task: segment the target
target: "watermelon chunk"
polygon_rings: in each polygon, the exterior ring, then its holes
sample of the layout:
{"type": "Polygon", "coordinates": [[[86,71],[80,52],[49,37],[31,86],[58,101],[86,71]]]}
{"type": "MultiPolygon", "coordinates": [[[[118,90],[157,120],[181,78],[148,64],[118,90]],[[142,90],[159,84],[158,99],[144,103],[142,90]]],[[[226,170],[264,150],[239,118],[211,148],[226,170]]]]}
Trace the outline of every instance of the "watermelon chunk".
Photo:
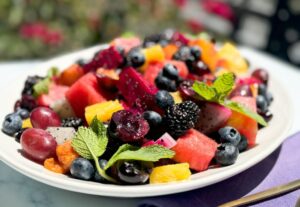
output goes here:
{"type": "Polygon", "coordinates": [[[180,61],[172,60],[166,60],[163,62],[155,62],[148,64],[147,68],[145,69],[144,78],[150,83],[154,85],[155,85],[155,79],[163,68],[165,64],[170,64],[174,65],[177,69],[179,73],[179,76],[183,78],[184,79],[188,77],[189,72],[187,67],[186,64],[180,61]]]}
{"type": "Polygon", "coordinates": [[[155,95],[157,91],[157,88],[153,85],[147,82],[135,69],[131,67],[126,67],[128,68],[123,69],[119,76],[119,80],[117,86],[119,90],[126,100],[127,102],[130,106],[140,110],[141,111],[148,110],[146,109],[153,110],[158,110],[158,108],[155,102],[155,95]]]}
{"type": "Polygon", "coordinates": [[[201,112],[200,112],[198,121],[195,127],[196,129],[205,134],[208,134],[213,132],[224,126],[231,115],[232,114],[231,110],[227,108],[216,103],[207,102],[202,106],[201,107],[201,112]]]}
{"type": "Polygon", "coordinates": [[[41,106],[49,107],[50,105],[59,100],[64,98],[66,93],[67,92],[69,88],[68,86],[58,85],[54,83],[52,83],[49,85],[48,94],[43,94],[38,97],[37,102],[38,105],[41,106]]]}
{"type": "Polygon", "coordinates": [[[186,134],[180,137],[177,141],[177,143],[172,149],[176,153],[173,159],[177,162],[181,162],[179,163],[185,162],[189,163],[191,169],[198,171],[203,171],[207,169],[210,163],[214,156],[217,149],[217,143],[213,140],[198,131],[194,129],[189,129],[186,134]]]}
{"type": "MultiPolygon", "coordinates": [[[[242,114],[233,111],[232,114],[226,124],[235,128],[243,135],[247,138],[249,146],[253,146],[256,142],[256,138],[258,129],[258,125],[256,121],[242,114]]],[[[253,111],[256,112],[256,102],[255,98],[251,97],[246,97],[236,96],[230,100],[235,101],[244,105],[253,111]]]]}
{"type": "Polygon", "coordinates": [[[95,74],[91,73],[88,73],[82,77],[72,85],[66,94],[66,98],[72,107],[74,112],[76,116],[84,119],[84,115],[85,109],[86,106],[105,101],[109,98],[109,94],[98,86],[97,78],[96,78],[95,74]]]}
{"type": "Polygon", "coordinates": [[[125,50],[125,54],[126,53],[131,49],[134,47],[139,46],[141,44],[141,40],[140,39],[136,37],[132,37],[128,38],[120,37],[121,38],[117,38],[113,40],[110,44],[110,45],[123,48],[125,50]]]}

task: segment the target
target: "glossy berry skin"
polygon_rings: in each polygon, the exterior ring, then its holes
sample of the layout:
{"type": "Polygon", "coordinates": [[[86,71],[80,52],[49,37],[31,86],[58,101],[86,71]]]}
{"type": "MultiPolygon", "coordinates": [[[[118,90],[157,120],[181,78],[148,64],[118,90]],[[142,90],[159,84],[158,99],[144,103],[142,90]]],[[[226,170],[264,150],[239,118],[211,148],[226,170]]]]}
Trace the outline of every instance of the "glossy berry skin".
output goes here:
{"type": "Polygon", "coordinates": [[[267,86],[264,84],[259,84],[258,87],[258,94],[264,96],[266,96],[267,92],[267,86]]]}
{"type": "Polygon", "coordinates": [[[11,136],[12,136],[17,132],[21,130],[22,126],[22,121],[21,117],[17,114],[16,113],[12,113],[5,116],[2,126],[2,131],[7,134],[11,136]]]}
{"type": "Polygon", "coordinates": [[[172,91],[172,92],[176,91],[176,82],[166,77],[161,74],[160,74],[156,77],[155,81],[155,85],[158,86],[156,87],[162,90],[172,91]]]}
{"type": "Polygon", "coordinates": [[[145,62],[145,57],[139,48],[132,48],[134,49],[130,50],[127,56],[127,60],[126,58],[128,64],[133,67],[138,67],[142,66],[145,62]]]}
{"type": "MultiPolygon", "coordinates": [[[[101,176],[95,168],[94,181],[102,183],[107,181],[106,180],[106,179],[101,176]]],[[[107,160],[103,159],[99,159],[99,164],[102,170],[103,169],[104,169],[107,163],[107,160]]]]}
{"type": "Polygon", "coordinates": [[[268,106],[273,102],[274,98],[271,92],[268,91],[266,94],[266,96],[265,96],[268,103],[268,106]]]}
{"type": "Polygon", "coordinates": [[[162,75],[172,80],[177,80],[179,76],[179,73],[176,67],[172,64],[167,64],[163,67],[163,71],[162,75]]]}
{"type": "Polygon", "coordinates": [[[151,129],[151,127],[154,127],[158,126],[162,123],[162,119],[161,115],[154,111],[146,111],[143,113],[143,117],[149,124],[151,129]]]}
{"type": "Polygon", "coordinates": [[[158,106],[161,108],[166,110],[169,107],[173,105],[174,105],[174,100],[173,98],[168,91],[162,90],[161,90],[157,92],[155,96],[155,100],[158,106]]]}
{"type": "Polygon", "coordinates": [[[30,115],[29,111],[25,109],[19,108],[16,113],[23,119],[25,119],[29,117],[30,115]]]}
{"type": "Polygon", "coordinates": [[[16,141],[19,142],[20,142],[21,136],[26,129],[29,129],[27,128],[22,128],[21,130],[17,132],[13,135],[16,141]]]}
{"type": "Polygon", "coordinates": [[[261,113],[265,113],[268,109],[268,103],[265,97],[261,95],[258,95],[256,98],[256,103],[257,107],[260,112],[261,113]]]}
{"type": "Polygon", "coordinates": [[[136,161],[121,161],[117,163],[117,175],[119,180],[125,183],[130,184],[142,184],[146,182],[149,178],[149,171],[148,167],[143,164],[142,162],[136,161]]]}
{"type": "Polygon", "coordinates": [[[217,149],[217,151],[215,155],[215,159],[217,163],[223,166],[226,166],[234,164],[237,159],[238,155],[239,155],[239,151],[237,147],[230,143],[222,143],[217,149]]]}
{"type": "Polygon", "coordinates": [[[190,68],[189,66],[190,71],[195,74],[199,76],[203,76],[203,75],[211,73],[211,72],[208,67],[203,61],[199,60],[199,61],[194,62],[190,68]]]}
{"type": "Polygon", "coordinates": [[[269,79],[269,75],[267,71],[263,69],[257,69],[253,71],[251,75],[251,76],[256,78],[266,85],[268,84],[269,79]]]}
{"type": "Polygon", "coordinates": [[[237,146],[240,153],[245,151],[246,150],[248,146],[248,142],[245,136],[241,135],[241,139],[238,145],[237,146]]]}
{"type": "Polygon", "coordinates": [[[80,157],[80,158],[75,159],[72,163],[70,170],[71,175],[76,178],[83,180],[89,180],[93,177],[95,173],[95,169],[91,162],[88,160],[80,157]]]}
{"type": "Polygon", "coordinates": [[[30,117],[31,122],[33,127],[36,128],[46,129],[48,127],[56,127],[61,126],[61,122],[60,118],[52,109],[45,107],[37,107],[31,112],[30,117]]]}
{"type": "Polygon", "coordinates": [[[20,142],[21,142],[22,149],[24,153],[34,160],[37,161],[43,162],[45,159],[56,156],[56,148],[57,144],[55,140],[52,135],[44,130],[40,129],[33,128],[29,128],[24,131],[21,136],[20,142]]]}
{"type": "Polygon", "coordinates": [[[190,51],[192,55],[195,59],[196,60],[200,59],[201,55],[201,51],[199,47],[197,46],[192,46],[191,48],[190,46],[190,51]]]}
{"type": "Polygon", "coordinates": [[[253,96],[250,86],[245,84],[246,85],[239,85],[236,87],[235,88],[230,94],[230,98],[237,96],[251,97],[253,96]]]}
{"type": "Polygon", "coordinates": [[[237,146],[241,139],[241,135],[240,134],[235,128],[228,126],[227,126],[220,129],[219,128],[218,135],[219,133],[221,143],[230,143],[236,146],[237,146]]]}

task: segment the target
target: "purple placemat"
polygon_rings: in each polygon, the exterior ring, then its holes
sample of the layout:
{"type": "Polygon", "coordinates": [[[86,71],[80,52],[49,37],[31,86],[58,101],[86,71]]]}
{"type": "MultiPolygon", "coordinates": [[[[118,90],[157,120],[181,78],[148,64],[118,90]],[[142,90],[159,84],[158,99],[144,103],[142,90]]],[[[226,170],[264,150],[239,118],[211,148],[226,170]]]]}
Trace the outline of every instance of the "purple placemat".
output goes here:
{"type": "MultiPolygon", "coordinates": [[[[138,207],[194,207],[198,206],[205,207],[214,207],[229,201],[237,199],[247,195],[262,191],[272,187],[292,181],[300,178],[300,131],[294,135],[290,136],[280,147],[265,159],[256,165],[249,169],[231,178],[216,184],[203,188],[183,193],[181,193],[165,196],[148,198],[142,201],[138,207]]],[[[263,207],[294,207],[300,195],[300,189],[282,196],[269,200],[252,205],[250,206],[263,207]]]]}

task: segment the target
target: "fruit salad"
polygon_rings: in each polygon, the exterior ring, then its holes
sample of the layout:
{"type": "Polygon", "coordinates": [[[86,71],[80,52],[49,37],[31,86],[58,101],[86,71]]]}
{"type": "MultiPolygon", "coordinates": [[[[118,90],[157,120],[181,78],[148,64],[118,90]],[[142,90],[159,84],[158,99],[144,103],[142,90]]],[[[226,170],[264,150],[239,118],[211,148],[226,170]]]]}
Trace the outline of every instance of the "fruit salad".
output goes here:
{"type": "Polygon", "coordinates": [[[81,59],[66,68],[50,68],[45,76],[28,76],[24,84],[20,99],[16,101],[13,112],[7,115],[3,121],[2,131],[20,143],[22,152],[25,157],[41,165],[46,169],[55,173],[65,174],[77,179],[122,185],[150,184],[176,182],[189,179],[192,174],[204,171],[211,167],[223,167],[235,164],[239,154],[256,145],[257,131],[266,126],[272,117],[269,107],[273,99],[272,95],[268,90],[269,75],[265,69],[249,70],[249,63],[232,43],[218,44],[207,35],[193,36],[170,30],[158,34],[149,35],[143,39],[136,37],[117,37],[106,48],[99,51],[90,59],[81,59]]]}

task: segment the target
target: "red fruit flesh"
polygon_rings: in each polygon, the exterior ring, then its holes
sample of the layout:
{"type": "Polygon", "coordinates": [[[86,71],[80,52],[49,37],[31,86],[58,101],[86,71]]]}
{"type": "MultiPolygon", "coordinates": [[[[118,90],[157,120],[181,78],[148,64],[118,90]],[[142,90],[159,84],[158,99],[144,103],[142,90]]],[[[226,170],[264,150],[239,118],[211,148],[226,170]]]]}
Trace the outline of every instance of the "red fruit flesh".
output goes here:
{"type": "Polygon", "coordinates": [[[101,51],[88,63],[83,66],[84,71],[87,72],[93,71],[101,67],[109,69],[117,68],[118,66],[122,64],[123,60],[123,58],[119,51],[118,51],[116,47],[112,46],[108,48],[101,51]]]}
{"type": "Polygon", "coordinates": [[[128,104],[132,107],[136,108],[141,111],[148,110],[159,110],[155,102],[155,95],[157,91],[157,88],[153,85],[147,82],[135,69],[131,67],[126,67],[128,68],[123,69],[119,77],[120,78],[118,82],[117,86],[120,92],[126,100],[128,104]]]}
{"type": "Polygon", "coordinates": [[[195,127],[196,129],[205,134],[208,134],[213,132],[224,126],[231,115],[232,114],[231,110],[225,107],[215,103],[212,103],[206,102],[201,108],[198,121],[195,127]]]}
{"type": "Polygon", "coordinates": [[[189,129],[186,134],[180,137],[177,141],[177,143],[172,149],[176,153],[173,159],[177,162],[188,162],[191,169],[198,171],[203,171],[207,169],[210,163],[214,156],[217,149],[217,143],[208,137],[194,129],[189,129]]]}
{"type": "Polygon", "coordinates": [[[43,94],[38,97],[37,102],[38,105],[41,106],[49,107],[52,104],[58,100],[59,100],[65,97],[66,92],[68,91],[69,87],[55,84],[53,83],[51,83],[49,87],[49,89],[48,94],[43,94]]]}
{"type": "Polygon", "coordinates": [[[124,38],[120,37],[122,38],[117,38],[112,41],[111,44],[113,46],[120,47],[124,49],[126,54],[130,49],[132,49],[134,47],[139,46],[141,44],[141,40],[139,38],[135,37],[128,38],[124,38]]]}
{"type": "Polygon", "coordinates": [[[145,80],[149,82],[150,84],[155,85],[155,80],[159,73],[163,68],[164,64],[160,62],[153,62],[155,63],[150,63],[146,69],[144,75],[145,80]]]}
{"type": "Polygon", "coordinates": [[[25,130],[22,134],[20,142],[25,155],[29,156],[32,159],[36,161],[43,162],[45,159],[56,156],[56,148],[57,144],[54,138],[47,132],[41,129],[30,128],[25,130]]]}
{"type": "MultiPolygon", "coordinates": [[[[235,128],[243,135],[247,138],[249,146],[253,146],[256,142],[256,138],[258,129],[258,125],[256,121],[242,114],[233,111],[232,114],[226,124],[235,128]]],[[[245,97],[237,96],[233,98],[230,100],[240,103],[244,105],[251,110],[255,112],[256,112],[256,102],[255,98],[251,97],[245,97]]]]}
{"type": "Polygon", "coordinates": [[[110,98],[111,98],[109,93],[98,86],[98,83],[96,75],[92,73],[88,73],[82,77],[70,87],[66,94],[66,97],[72,108],[76,116],[80,118],[84,118],[84,111],[86,106],[98,103],[105,101],[110,98]]]}

